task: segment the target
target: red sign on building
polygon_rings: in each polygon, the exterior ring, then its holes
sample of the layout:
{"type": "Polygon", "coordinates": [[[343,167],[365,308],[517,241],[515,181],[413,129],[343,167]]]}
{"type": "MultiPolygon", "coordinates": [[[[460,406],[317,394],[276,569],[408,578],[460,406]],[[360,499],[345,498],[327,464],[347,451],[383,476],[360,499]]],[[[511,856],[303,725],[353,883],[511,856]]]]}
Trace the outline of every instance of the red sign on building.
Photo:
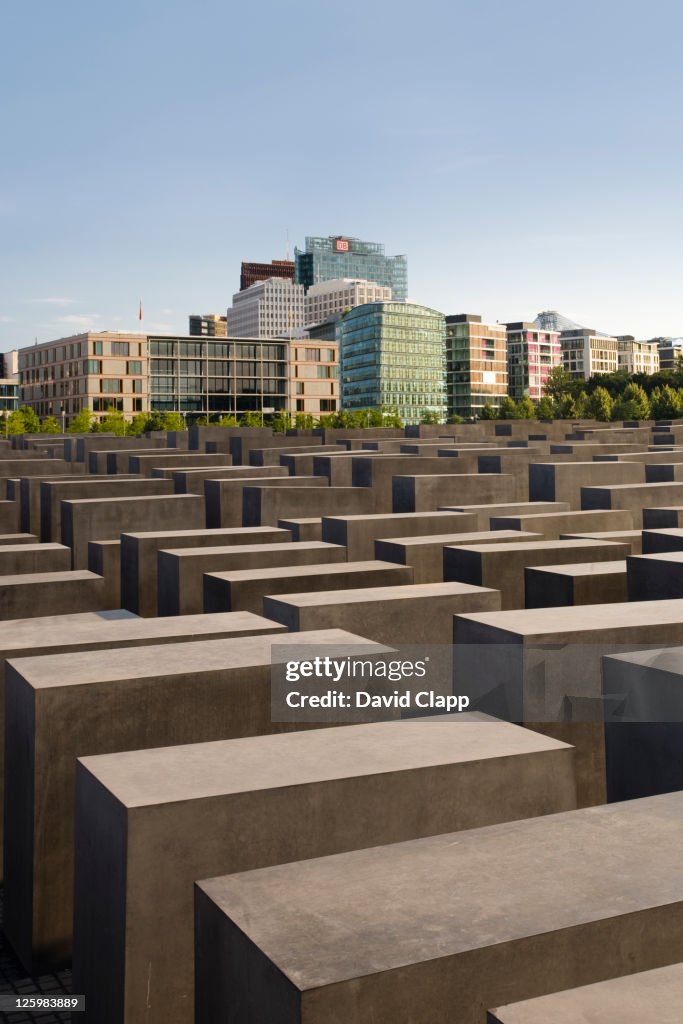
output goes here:
{"type": "Polygon", "coordinates": [[[347,239],[339,238],[335,240],[335,252],[349,252],[349,242],[347,239]]]}

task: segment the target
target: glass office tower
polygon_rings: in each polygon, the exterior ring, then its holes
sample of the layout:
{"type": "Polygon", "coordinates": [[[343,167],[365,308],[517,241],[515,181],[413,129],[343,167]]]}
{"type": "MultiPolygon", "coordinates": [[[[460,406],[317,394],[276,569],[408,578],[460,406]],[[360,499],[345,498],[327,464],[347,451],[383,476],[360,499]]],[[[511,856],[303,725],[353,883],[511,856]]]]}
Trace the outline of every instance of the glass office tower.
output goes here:
{"type": "Polygon", "coordinates": [[[424,411],[435,412],[442,420],[446,414],[445,386],[445,348],[446,328],[443,314],[419,304],[392,302],[374,303],[356,307],[340,319],[341,400],[343,409],[394,408],[406,423],[418,423],[424,411]]]}
{"type": "Polygon", "coordinates": [[[407,300],[407,259],[405,255],[386,256],[383,244],[342,236],[306,237],[304,251],[295,248],[295,282],[303,284],[306,289],[320,282],[342,278],[364,279],[392,289],[392,301],[403,302],[407,300]]]}

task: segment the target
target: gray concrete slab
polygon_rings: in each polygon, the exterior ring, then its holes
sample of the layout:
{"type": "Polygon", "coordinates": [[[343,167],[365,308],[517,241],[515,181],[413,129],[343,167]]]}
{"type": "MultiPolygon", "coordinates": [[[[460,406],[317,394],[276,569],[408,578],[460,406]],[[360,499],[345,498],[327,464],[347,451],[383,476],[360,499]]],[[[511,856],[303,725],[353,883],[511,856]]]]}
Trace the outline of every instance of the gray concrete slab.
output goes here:
{"type": "Polygon", "coordinates": [[[0,576],[0,619],[4,620],[37,617],[53,614],[57,608],[64,614],[70,613],[111,609],[113,605],[102,578],[86,570],[68,571],[64,570],[0,576]]]}
{"type": "Polygon", "coordinates": [[[326,478],[310,477],[290,478],[285,467],[244,467],[248,475],[205,480],[204,491],[206,502],[206,524],[208,528],[238,527],[243,525],[243,507],[242,494],[245,486],[257,486],[264,476],[268,477],[269,486],[302,487],[328,487],[326,478]]]}
{"type": "Polygon", "coordinates": [[[121,607],[121,545],[120,540],[106,540],[88,542],[88,563],[87,568],[92,572],[104,578],[106,591],[112,607],[121,607]]]}
{"type": "Polygon", "coordinates": [[[89,1013],[101,1024],[137,1020],[143,1007],[148,1024],[184,1024],[193,1018],[193,880],[354,850],[575,808],[572,748],[517,727],[475,715],[458,719],[381,723],[82,758],[76,772],[76,846],[74,916],[74,990],[85,994],[89,1013]],[[481,798],[469,799],[474,788],[481,798]]]}
{"type": "Polygon", "coordinates": [[[167,494],[150,496],[64,500],[61,507],[62,523],[62,542],[72,548],[72,563],[75,568],[80,568],[87,564],[87,546],[90,541],[116,539],[124,532],[149,530],[200,529],[204,526],[205,514],[204,499],[198,495],[167,494]]]}
{"type": "Polygon", "coordinates": [[[598,510],[596,511],[579,511],[493,516],[491,522],[491,530],[511,530],[530,531],[540,534],[546,539],[559,539],[560,535],[574,530],[585,532],[591,530],[633,530],[632,512],[625,510],[598,510]]]}
{"type": "Polygon", "coordinates": [[[302,518],[278,520],[278,527],[288,530],[291,534],[294,541],[322,541],[322,519],[319,517],[304,517],[302,518]]]}
{"type": "Polygon", "coordinates": [[[306,726],[301,723],[274,723],[271,719],[271,664],[284,658],[288,647],[309,643],[325,653],[351,655],[385,649],[340,629],[309,633],[256,636],[97,651],[12,660],[6,666],[5,889],[4,933],[27,971],[37,959],[58,962],[69,955],[71,946],[75,761],[80,756],[293,731],[306,726]]]}
{"type": "Polygon", "coordinates": [[[552,565],[525,568],[525,608],[531,608],[595,604],[609,604],[627,601],[627,563],[625,559],[616,561],[582,563],[566,565],[552,565]]]}
{"type": "Polygon", "coordinates": [[[656,553],[632,556],[627,559],[628,597],[629,601],[656,601],[683,597],[683,551],[671,551],[663,553],[656,553]]]}
{"type": "Polygon", "coordinates": [[[487,1019],[490,1024],[579,1024],[613,1024],[643,1024],[646,1020],[658,1024],[679,1024],[683,1002],[683,964],[680,963],[547,995],[499,1007],[490,1011],[487,1019]]]}
{"type": "Polygon", "coordinates": [[[354,632],[362,631],[370,640],[398,646],[408,644],[451,644],[453,615],[465,612],[500,610],[500,595],[498,591],[459,583],[430,583],[332,591],[286,594],[263,598],[263,611],[268,618],[281,623],[291,632],[336,626],[354,632]]]}
{"type": "Polygon", "coordinates": [[[0,544],[0,577],[19,575],[29,573],[44,573],[64,571],[69,570],[71,561],[70,550],[65,546],[58,544],[34,544],[0,544]]]}
{"type": "Polygon", "coordinates": [[[678,529],[683,528],[683,506],[672,507],[646,508],[643,509],[643,529],[678,529]]]}
{"type": "Polygon", "coordinates": [[[683,793],[575,811],[214,878],[196,885],[197,1023],[290,1024],[390,1024],[410,1020],[440,1024],[483,1024],[487,1007],[672,963],[683,956],[683,882],[677,845],[683,841],[683,793]]]}
{"type": "Polygon", "coordinates": [[[638,530],[631,530],[599,531],[560,533],[560,540],[577,539],[592,539],[604,541],[610,541],[627,543],[630,547],[630,554],[640,554],[642,547],[642,531],[638,530]]]}
{"type": "Polygon", "coordinates": [[[40,483],[39,493],[40,511],[40,532],[42,541],[60,541],[62,536],[61,518],[62,514],[61,501],[66,500],[74,500],[92,498],[112,498],[169,495],[173,493],[172,481],[137,479],[130,477],[103,478],[99,477],[94,479],[86,477],[81,479],[55,481],[45,480],[40,483]]]}
{"type": "Polygon", "coordinates": [[[346,549],[341,546],[318,542],[284,543],[254,544],[159,550],[157,563],[158,583],[158,614],[162,616],[196,614],[203,610],[203,577],[205,573],[243,570],[248,572],[260,568],[311,565],[319,566],[331,563],[346,563],[346,549]]]}
{"type": "Polygon", "coordinates": [[[525,543],[542,539],[540,534],[511,530],[454,533],[430,536],[386,538],[375,542],[375,557],[399,564],[412,566],[414,573],[414,582],[420,584],[444,582],[444,550],[447,546],[493,544],[504,542],[525,543]]]}
{"type": "Polygon", "coordinates": [[[282,529],[269,527],[239,528],[122,533],[121,538],[121,556],[122,562],[121,595],[123,607],[145,617],[157,616],[158,607],[157,566],[158,552],[163,549],[178,549],[186,547],[225,547],[230,545],[282,543],[290,539],[291,533],[282,529]]]}
{"type": "Polygon", "coordinates": [[[291,566],[276,568],[204,574],[204,608],[206,612],[244,609],[261,613],[264,596],[286,593],[307,592],[322,592],[330,590],[413,584],[413,568],[374,560],[323,565],[291,566]]]}
{"type": "Polygon", "coordinates": [[[425,457],[414,455],[356,455],[352,462],[352,477],[351,481],[354,486],[367,488],[373,493],[375,504],[373,511],[380,513],[395,511],[410,512],[436,509],[436,505],[429,509],[418,507],[397,507],[394,500],[394,491],[393,478],[402,474],[421,475],[477,474],[476,453],[462,454],[456,459],[442,459],[438,457],[425,457]]]}
{"type": "Polygon", "coordinates": [[[659,528],[657,529],[644,529],[642,532],[642,554],[651,554],[683,550],[683,528],[659,528]]]}
{"type": "Polygon", "coordinates": [[[477,527],[479,531],[490,531],[490,520],[492,516],[502,516],[524,514],[540,514],[548,512],[560,512],[569,511],[569,504],[565,502],[531,502],[518,502],[453,506],[441,510],[444,511],[458,511],[476,514],[478,518],[477,527]]]}
{"type": "Polygon", "coordinates": [[[577,510],[581,508],[581,487],[593,485],[639,483],[645,482],[645,470],[642,465],[618,461],[612,462],[588,462],[569,461],[557,462],[548,461],[529,466],[529,496],[531,500],[554,501],[558,500],[567,502],[571,509],[577,510]]]}
{"type": "Polygon", "coordinates": [[[11,534],[0,534],[0,545],[17,544],[34,544],[38,542],[38,538],[36,535],[28,533],[13,533],[11,534]]]}
{"type": "MultiPolygon", "coordinates": [[[[354,487],[297,486],[293,487],[259,485],[247,485],[242,492],[243,507],[242,520],[244,526],[271,525],[275,526],[280,519],[294,518],[307,514],[323,517],[335,513],[361,514],[373,512],[374,503],[372,494],[364,488],[354,487]]],[[[288,477],[292,485],[300,481],[324,481],[322,477],[288,477]]]]}
{"type": "Polygon", "coordinates": [[[162,452],[164,453],[130,454],[128,458],[128,472],[150,477],[155,467],[200,468],[205,465],[209,466],[232,465],[232,457],[227,454],[210,454],[195,452],[176,453],[170,452],[162,452]]]}
{"type": "Polygon", "coordinates": [[[683,483],[650,483],[648,484],[631,484],[604,486],[581,486],[581,503],[583,509],[628,509],[633,513],[633,527],[643,528],[643,509],[670,504],[677,504],[683,502],[683,483]]]}
{"type": "Polygon", "coordinates": [[[393,480],[393,503],[392,508],[394,512],[409,512],[434,511],[446,505],[463,504],[474,504],[506,502],[515,500],[516,483],[512,475],[496,474],[454,474],[448,475],[397,476],[393,480]]]}
{"type": "Polygon", "coordinates": [[[336,516],[322,517],[322,539],[332,543],[344,544],[347,548],[349,560],[359,560],[374,558],[374,541],[380,538],[418,536],[451,532],[463,533],[477,528],[477,516],[470,514],[445,511],[441,512],[336,516]]]}
{"type": "Polygon", "coordinates": [[[506,610],[524,607],[525,600],[524,583],[524,569],[533,566],[620,560],[627,557],[629,549],[626,544],[588,540],[506,542],[501,544],[467,545],[444,548],[443,559],[444,579],[465,582],[475,585],[493,587],[501,591],[502,608],[506,610]]]}

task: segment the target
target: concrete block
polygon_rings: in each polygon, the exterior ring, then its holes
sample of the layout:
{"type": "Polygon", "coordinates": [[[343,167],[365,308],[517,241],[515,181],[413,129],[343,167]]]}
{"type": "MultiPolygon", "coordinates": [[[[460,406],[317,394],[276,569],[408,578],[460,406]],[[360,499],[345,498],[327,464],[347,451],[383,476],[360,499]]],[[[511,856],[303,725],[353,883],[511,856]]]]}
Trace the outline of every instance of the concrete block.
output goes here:
{"type": "Polygon", "coordinates": [[[552,565],[525,569],[525,608],[532,608],[593,604],[611,604],[628,600],[626,560],[582,563],[566,565],[552,565]]]}
{"type": "Polygon", "coordinates": [[[491,1010],[487,1018],[488,1024],[576,1024],[592,1022],[599,1024],[642,1024],[645,1020],[663,1024],[678,1024],[683,997],[683,963],[638,973],[510,1004],[491,1010]]]}
{"type": "MultiPolygon", "coordinates": [[[[374,509],[373,495],[363,488],[353,487],[348,488],[319,486],[312,487],[304,485],[292,487],[261,485],[248,485],[243,490],[243,510],[242,521],[244,526],[276,525],[278,520],[296,517],[308,513],[320,517],[329,515],[336,512],[352,514],[370,513],[374,509]]],[[[290,485],[302,481],[325,483],[323,477],[289,477],[290,485]]]]}
{"type": "Polygon", "coordinates": [[[85,994],[89,1013],[101,1024],[136,1020],[144,1010],[148,1024],[173,1024],[193,1019],[193,880],[354,850],[575,808],[572,753],[569,747],[517,727],[472,715],[454,722],[452,718],[373,724],[83,758],[77,766],[74,961],[74,987],[85,994]],[[467,798],[474,788],[482,799],[467,798]],[[489,785],[495,773],[500,785],[489,785]]]}
{"type": "Polygon", "coordinates": [[[163,549],[178,549],[186,547],[225,547],[230,545],[283,543],[291,538],[288,531],[270,527],[239,528],[128,533],[121,534],[121,592],[122,606],[142,616],[149,617],[157,615],[157,568],[158,552],[163,549]]]}
{"type": "Polygon", "coordinates": [[[173,480],[175,493],[195,493],[204,494],[204,482],[209,479],[219,479],[224,478],[233,479],[244,475],[244,468],[239,466],[231,466],[219,467],[215,466],[198,469],[156,468],[152,469],[152,478],[168,478],[173,480]]]}
{"type": "Polygon", "coordinates": [[[679,551],[683,550],[683,528],[659,528],[657,529],[644,529],[642,532],[642,554],[653,554],[666,552],[679,551]]]}
{"type": "Polygon", "coordinates": [[[288,646],[309,643],[326,652],[342,651],[347,655],[384,649],[364,639],[337,629],[306,634],[257,636],[19,659],[6,664],[5,902],[3,923],[6,936],[25,968],[30,971],[35,959],[60,963],[71,949],[75,762],[79,756],[292,731],[306,727],[299,723],[274,723],[271,719],[271,653],[277,661],[288,646]]]}
{"type": "Polygon", "coordinates": [[[434,511],[443,506],[462,502],[464,504],[505,502],[514,500],[515,482],[513,476],[500,474],[452,474],[448,475],[398,476],[393,479],[393,512],[406,512],[434,511]]]}
{"type": "Polygon", "coordinates": [[[170,452],[163,453],[131,454],[128,458],[128,472],[141,475],[147,477],[151,476],[153,468],[159,467],[192,468],[200,468],[205,465],[214,467],[223,465],[228,466],[232,465],[232,457],[227,454],[210,454],[195,452],[188,452],[181,454],[170,452]]]}
{"type": "Polygon", "coordinates": [[[443,512],[339,516],[323,517],[322,524],[322,538],[328,542],[342,544],[347,547],[349,560],[364,560],[374,557],[374,544],[377,539],[397,536],[406,537],[448,533],[460,533],[477,529],[477,516],[447,511],[443,512]]]}
{"type": "Polygon", "coordinates": [[[87,546],[89,541],[113,539],[118,539],[123,532],[151,530],[198,529],[203,528],[205,519],[204,500],[200,495],[182,495],[168,494],[156,496],[81,499],[62,501],[62,541],[72,549],[72,563],[75,568],[80,568],[87,564],[87,546]]]}
{"type": "Polygon", "coordinates": [[[442,459],[438,457],[422,457],[414,455],[384,455],[356,456],[352,463],[352,482],[354,486],[368,488],[375,497],[375,512],[401,511],[405,512],[429,510],[435,510],[437,506],[428,509],[404,507],[398,508],[395,503],[393,478],[402,474],[421,475],[460,475],[477,473],[476,453],[472,454],[460,454],[457,459],[442,459]]]}
{"type": "Polygon", "coordinates": [[[441,1024],[484,1024],[486,1008],[664,965],[683,957],[683,883],[677,846],[683,839],[683,793],[495,825],[215,878],[196,885],[197,1024],[261,1024],[392,1024],[407,1020],[441,1024]]]}
{"type": "Polygon", "coordinates": [[[636,463],[614,462],[565,461],[539,463],[529,466],[529,496],[532,501],[565,501],[574,511],[581,508],[581,488],[585,486],[611,484],[636,484],[645,482],[645,471],[643,466],[636,463]]]}
{"type": "Polygon", "coordinates": [[[272,595],[302,592],[322,592],[330,590],[413,584],[413,569],[380,561],[360,561],[323,565],[309,565],[204,574],[204,608],[206,612],[245,609],[261,614],[263,598],[268,595],[272,595]]]}
{"type": "Polygon", "coordinates": [[[267,617],[284,625],[291,632],[336,626],[354,632],[363,631],[363,635],[378,642],[398,646],[408,644],[451,644],[453,615],[465,612],[500,610],[500,595],[498,591],[459,583],[431,583],[417,585],[400,585],[324,592],[323,598],[319,592],[286,594],[263,598],[263,610],[267,617]]]}
{"type": "Polygon", "coordinates": [[[0,546],[0,577],[19,575],[23,574],[48,573],[69,570],[71,561],[70,550],[65,546],[58,544],[34,544],[9,544],[0,546]]]}
{"type": "Polygon", "coordinates": [[[465,513],[472,513],[477,515],[477,523],[476,530],[481,531],[490,531],[490,521],[492,516],[509,516],[521,514],[540,514],[548,512],[562,512],[569,511],[569,504],[565,502],[524,502],[501,503],[461,506],[457,505],[442,509],[442,511],[459,511],[465,513]]]}
{"type": "Polygon", "coordinates": [[[531,566],[555,565],[586,562],[613,561],[626,558],[629,550],[626,544],[612,543],[589,540],[507,542],[498,544],[468,545],[445,548],[443,556],[444,579],[465,582],[475,585],[492,587],[501,591],[502,609],[523,608],[525,603],[524,580],[524,570],[531,566]]]}
{"type": "Polygon", "coordinates": [[[4,534],[0,535],[0,545],[17,544],[34,544],[38,542],[38,537],[29,533],[15,533],[11,534],[4,534]]]}
{"type": "MultiPolygon", "coordinates": [[[[302,478],[298,484],[288,476],[285,467],[256,467],[244,469],[248,475],[205,480],[204,491],[206,502],[206,524],[208,528],[238,527],[243,525],[242,518],[243,514],[242,493],[245,486],[256,485],[264,477],[268,477],[269,485],[276,486],[318,486],[311,482],[314,478],[302,478]]],[[[321,477],[319,486],[328,486],[327,481],[321,477]]]]}
{"type": "Polygon", "coordinates": [[[4,501],[0,500],[0,532],[5,533],[12,533],[20,531],[20,502],[15,500],[11,501],[10,500],[4,501]]]}
{"type": "Polygon", "coordinates": [[[631,484],[589,487],[581,487],[581,503],[583,509],[628,509],[633,513],[633,527],[643,528],[643,509],[668,504],[677,504],[683,501],[683,483],[651,483],[649,484],[631,484]]]}
{"type": "Polygon", "coordinates": [[[632,513],[627,510],[603,510],[599,511],[586,511],[560,512],[497,516],[491,516],[491,530],[509,530],[530,531],[540,534],[546,539],[559,539],[561,533],[573,530],[581,531],[596,530],[633,530],[632,513]]]}
{"type": "Polygon", "coordinates": [[[628,597],[629,601],[655,601],[683,597],[683,551],[670,551],[670,552],[632,556],[627,559],[628,597]]]}
{"type": "Polygon", "coordinates": [[[78,612],[109,609],[114,607],[102,578],[89,571],[79,570],[75,571],[51,571],[0,576],[0,620],[30,618],[54,614],[56,608],[64,614],[78,612]]]}
{"type": "Polygon", "coordinates": [[[88,570],[104,578],[106,591],[111,602],[111,606],[117,608],[121,607],[121,545],[120,540],[113,540],[88,542],[88,570]]]}
{"type": "Polygon", "coordinates": [[[640,554],[642,546],[642,531],[638,530],[620,530],[610,531],[569,532],[560,534],[560,540],[577,539],[591,539],[603,541],[625,543],[629,545],[631,554],[640,554]]]}
{"type": "Polygon", "coordinates": [[[196,614],[201,612],[203,607],[203,577],[205,573],[243,570],[248,572],[259,568],[310,565],[320,566],[330,563],[346,562],[346,548],[321,542],[308,542],[294,543],[290,541],[285,543],[234,545],[219,547],[185,548],[159,551],[157,567],[158,577],[158,614],[162,616],[196,614]]]}
{"type": "Polygon", "coordinates": [[[165,495],[173,493],[173,484],[169,481],[136,479],[129,477],[112,479],[112,477],[93,479],[89,478],[57,481],[45,480],[40,483],[39,493],[41,541],[60,541],[62,535],[61,520],[61,501],[66,500],[75,500],[91,498],[107,499],[112,498],[165,495]]]}
{"type": "Polygon", "coordinates": [[[322,519],[319,517],[305,517],[303,518],[279,520],[277,525],[281,528],[287,530],[291,533],[293,540],[297,542],[304,541],[322,541],[322,519]]]}
{"type": "Polygon", "coordinates": [[[683,506],[676,506],[678,507],[643,508],[643,529],[679,529],[683,528],[683,506]]]}
{"type": "Polygon", "coordinates": [[[99,449],[88,451],[84,466],[91,475],[123,473],[127,475],[128,467],[128,455],[132,447],[138,453],[151,453],[164,451],[160,446],[153,446],[144,443],[126,447],[122,449],[111,449],[109,440],[101,441],[99,449]]]}
{"type": "Polygon", "coordinates": [[[414,582],[421,584],[441,582],[444,580],[444,550],[447,546],[487,544],[498,544],[504,541],[518,543],[528,542],[542,539],[539,534],[509,530],[497,531],[469,532],[417,537],[396,537],[375,541],[375,556],[386,561],[412,566],[414,573],[414,582]]]}

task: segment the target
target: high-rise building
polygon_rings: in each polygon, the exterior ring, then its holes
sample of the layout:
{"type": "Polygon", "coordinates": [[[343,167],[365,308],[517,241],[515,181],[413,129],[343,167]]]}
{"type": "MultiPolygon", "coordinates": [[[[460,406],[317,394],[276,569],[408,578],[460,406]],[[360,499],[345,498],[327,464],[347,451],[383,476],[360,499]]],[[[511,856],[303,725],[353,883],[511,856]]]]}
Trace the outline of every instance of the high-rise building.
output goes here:
{"type": "Polygon", "coordinates": [[[601,334],[590,328],[578,328],[564,331],[560,334],[562,365],[574,378],[587,380],[594,374],[615,373],[619,367],[619,354],[617,338],[601,334]]]}
{"type": "Polygon", "coordinates": [[[465,419],[478,418],[487,404],[497,409],[501,400],[508,392],[507,334],[505,325],[483,323],[480,316],[469,314],[446,316],[446,397],[449,416],[455,414],[465,419]]]}
{"type": "Polygon", "coordinates": [[[203,315],[189,315],[189,334],[193,336],[223,337],[227,336],[227,317],[214,314],[207,314],[203,315]]]}
{"type": "Polygon", "coordinates": [[[321,282],[346,278],[367,280],[392,289],[392,302],[402,302],[407,300],[407,260],[405,255],[385,256],[385,245],[344,236],[314,237],[306,237],[304,250],[295,249],[295,281],[307,289],[321,282]]]}
{"type": "Polygon", "coordinates": [[[336,314],[340,314],[359,305],[377,302],[387,302],[392,300],[391,288],[380,285],[373,281],[346,278],[327,280],[311,286],[306,293],[305,302],[305,315],[307,324],[318,324],[336,314]]]}
{"type": "Polygon", "coordinates": [[[244,291],[233,294],[233,304],[227,313],[228,337],[269,338],[288,337],[304,326],[305,318],[305,292],[303,286],[286,279],[272,278],[264,281],[257,282],[244,291]]]}
{"type": "Polygon", "coordinates": [[[683,338],[677,337],[660,337],[651,339],[649,343],[657,348],[659,355],[659,364],[661,370],[680,370],[683,366],[683,338]]]}
{"type": "Polygon", "coordinates": [[[417,423],[426,410],[445,418],[446,406],[444,385],[445,321],[443,314],[419,304],[392,302],[360,305],[342,317],[339,323],[342,409],[393,408],[406,423],[417,423]]]}
{"type": "Polygon", "coordinates": [[[21,401],[31,407],[41,417],[63,415],[68,421],[84,408],[89,408],[101,419],[111,407],[129,416],[149,408],[147,365],[147,336],[143,333],[105,332],[85,333],[19,349],[18,355],[21,401]]]}
{"type": "Polygon", "coordinates": [[[508,390],[511,398],[518,402],[525,394],[534,401],[539,401],[543,394],[543,389],[549,372],[555,366],[561,365],[562,360],[559,339],[559,331],[539,329],[534,323],[520,322],[507,323],[508,367],[508,390]]]}
{"type": "Polygon", "coordinates": [[[618,348],[618,368],[632,374],[650,374],[657,373],[660,369],[660,355],[658,347],[647,341],[636,341],[633,336],[619,336],[617,340],[618,348]]]}
{"type": "Polygon", "coordinates": [[[280,278],[293,281],[295,265],[292,260],[274,260],[270,263],[242,262],[240,278],[240,291],[245,290],[255,283],[272,278],[280,278]]]}

